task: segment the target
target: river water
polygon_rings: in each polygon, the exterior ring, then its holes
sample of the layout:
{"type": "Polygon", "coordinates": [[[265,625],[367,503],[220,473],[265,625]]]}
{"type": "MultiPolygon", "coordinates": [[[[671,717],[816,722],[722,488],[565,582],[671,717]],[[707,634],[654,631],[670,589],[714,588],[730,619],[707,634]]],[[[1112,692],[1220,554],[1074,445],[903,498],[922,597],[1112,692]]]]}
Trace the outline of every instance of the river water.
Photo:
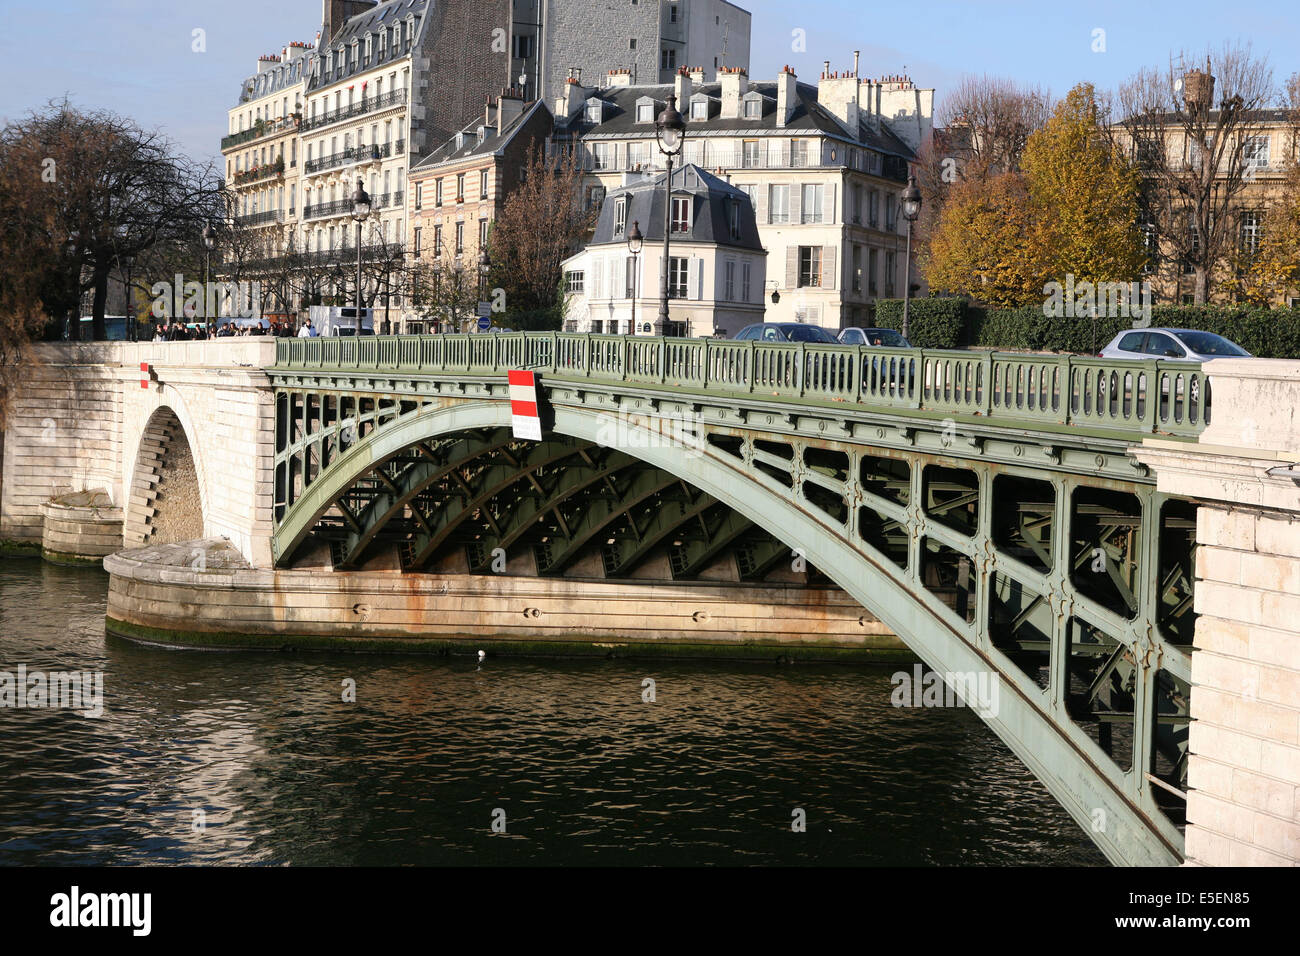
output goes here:
{"type": "Polygon", "coordinates": [[[96,719],[69,710],[0,708],[0,864],[642,864],[1097,865],[1105,860],[1058,804],[973,713],[962,708],[895,709],[890,703],[892,667],[489,659],[388,656],[181,652],[136,646],[104,635],[106,575],[97,570],[60,569],[29,560],[0,560],[0,670],[102,670],[105,713],[96,719]],[[643,701],[646,677],[654,680],[655,701],[643,701]],[[356,702],[343,701],[347,681],[355,681],[356,702]],[[800,810],[807,828],[795,832],[800,810]]]}

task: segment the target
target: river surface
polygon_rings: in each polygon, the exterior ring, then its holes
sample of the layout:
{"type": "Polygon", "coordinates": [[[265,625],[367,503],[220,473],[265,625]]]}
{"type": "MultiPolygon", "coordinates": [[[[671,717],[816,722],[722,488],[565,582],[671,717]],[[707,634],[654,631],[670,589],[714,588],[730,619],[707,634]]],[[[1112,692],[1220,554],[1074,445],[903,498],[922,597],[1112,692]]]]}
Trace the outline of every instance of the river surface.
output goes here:
{"type": "Polygon", "coordinates": [[[104,635],[106,575],[97,570],[59,569],[31,560],[0,559],[0,670],[100,670],[104,676],[104,714],[94,719],[69,710],[0,708],[0,864],[637,864],[1099,865],[1105,860],[1059,805],[974,714],[963,708],[893,708],[889,667],[526,660],[360,655],[213,653],[144,648],[104,635]],[[643,701],[646,677],[654,680],[655,702],[643,701]],[[345,681],[355,681],[356,701],[344,702],[345,681]],[[801,810],[807,829],[794,831],[801,810]]]}

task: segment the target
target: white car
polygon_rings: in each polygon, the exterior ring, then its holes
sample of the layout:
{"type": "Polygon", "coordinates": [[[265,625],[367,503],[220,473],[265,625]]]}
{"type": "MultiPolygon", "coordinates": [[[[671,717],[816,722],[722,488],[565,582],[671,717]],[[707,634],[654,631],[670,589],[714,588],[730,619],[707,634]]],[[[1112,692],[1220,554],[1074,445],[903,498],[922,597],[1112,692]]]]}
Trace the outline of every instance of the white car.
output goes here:
{"type": "Polygon", "coordinates": [[[1131,330],[1119,333],[1100,353],[1101,358],[1135,359],[1146,360],[1153,359],[1205,362],[1222,357],[1253,357],[1230,340],[1216,334],[1197,330],[1165,328],[1131,330]]]}

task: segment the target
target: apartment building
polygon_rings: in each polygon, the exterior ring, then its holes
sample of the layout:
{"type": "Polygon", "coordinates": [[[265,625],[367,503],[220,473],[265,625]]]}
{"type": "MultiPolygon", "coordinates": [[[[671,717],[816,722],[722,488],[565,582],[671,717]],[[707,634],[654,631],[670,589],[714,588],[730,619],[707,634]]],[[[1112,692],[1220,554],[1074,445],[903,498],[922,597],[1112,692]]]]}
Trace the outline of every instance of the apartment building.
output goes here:
{"type": "Polygon", "coordinates": [[[519,87],[528,99],[543,98],[548,104],[561,94],[571,71],[579,71],[590,77],[602,76],[611,70],[625,70],[639,83],[670,83],[678,68],[689,63],[712,64],[711,69],[749,66],[751,13],[725,0],[513,0],[511,8],[511,60],[509,85],[519,87]]]}
{"type": "Polygon", "coordinates": [[[831,72],[827,63],[817,86],[801,83],[788,66],[771,82],[751,83],[744,68],[721,68],[710,82],[703,68],[679,68],[670,84],[637,85],[626,68],[607,73],[601,88],[587,88],[573,76],[556,102],[556,139],[580,150],[587,173],[587,201],[602,204],[608,191],[621,185],[624,173],[662,169],[664,161],[655,138],[655,120],[672,94],[687,124],[682,161],[713,172],[749,196],[763,245],[769,254],[766,282],[768,321],[803,321],[834,329],[871,322],[875,300],[902,295],[906,235],[899,204],[910,166],[932,127],[933,90],[919,88],[907,77],[859,78],[857,62],[851,72],[831,72]]]}
{"type": "Polygon", "coordinates": [[[564,262],[566,300],[565,331],[649,335],[700,336],[731,336],[748,324],[763,321],[767,255],[762,246],[753,207],[746,193],[693,164],[673,170],[671,190],[665,190],[666,172],[655,176],[627,172],[630,183],[610,192],[603,205],[592,238],[584,249],[564,262]],[[666,327],[660,314],[664,257],[664,227],[670,227],[668,264],[669,318],[666,327]],[[629,248],[628,236],[635,225],[644,238],[638,255],[629,248]]]}
{"type": "Polygon", "coordinates": [[[300,211],[298,200],[301,168],[299,161],[299,131],[304,90],[315,58],[314,44],[296,41],[282,48],[279,53],[259,56],[256,73],[242,83],[238,103],[228,111],[228,133],[221,142],[226,182],[233,200],[232,216],[240,227],[255,231],[252,241],[272,250],[278,248],[295,229],[300,211]]]}
{"type": "MultiPolygon", "coordinates": [[[[496,100],[485,104],[484,112],[410,170],[408,220],[410,227],[407,248],[415,264],[427,266],[437,273],[476,277],[492,224],[502,210],[507,195],[518,184],[530,150],[543,149],[552,126],[552,116],[541,101],[525,102],[521,90],[505,89],[496,100]]],[[[460,324],[452,316],[406,314],[402,320],[402,331],[423,331],[430,319],[443,328],[460,324]]]]}

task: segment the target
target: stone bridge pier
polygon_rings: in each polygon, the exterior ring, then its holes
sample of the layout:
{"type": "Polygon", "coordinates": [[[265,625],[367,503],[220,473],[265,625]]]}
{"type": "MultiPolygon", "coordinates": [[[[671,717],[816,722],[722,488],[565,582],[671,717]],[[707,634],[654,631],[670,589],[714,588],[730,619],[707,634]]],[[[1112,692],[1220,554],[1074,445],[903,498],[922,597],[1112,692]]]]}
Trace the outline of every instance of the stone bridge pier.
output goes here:
{"type": "Polygon", "coordinates": [[[274,362],[274,342],[268,338],[182,343],[132,343],[42,344],[13,399],[3,438],[3,469],[0,486],[0,539],[9,550],[43,550],[48,559],[66,563],[99,563],[105,555],[127,548],[205,538],[226,538],[252,566],[270,566],[271,494],[274,441],[273,401],[264,368],[274,362]]]}
{"type": "Polygon", "coordinates": [[[1209,366],[1214,394],[1214,416],[1196,445],[1149,439],[1134,454],[1154,469],[1159,490],[1198,501],[1195,609],[1198,614],[1192,656],[1191,722],[1185,854],[1189,865],[1293,865],[1300,861],[1300,362],[1222,359],[1209,366]]]}

